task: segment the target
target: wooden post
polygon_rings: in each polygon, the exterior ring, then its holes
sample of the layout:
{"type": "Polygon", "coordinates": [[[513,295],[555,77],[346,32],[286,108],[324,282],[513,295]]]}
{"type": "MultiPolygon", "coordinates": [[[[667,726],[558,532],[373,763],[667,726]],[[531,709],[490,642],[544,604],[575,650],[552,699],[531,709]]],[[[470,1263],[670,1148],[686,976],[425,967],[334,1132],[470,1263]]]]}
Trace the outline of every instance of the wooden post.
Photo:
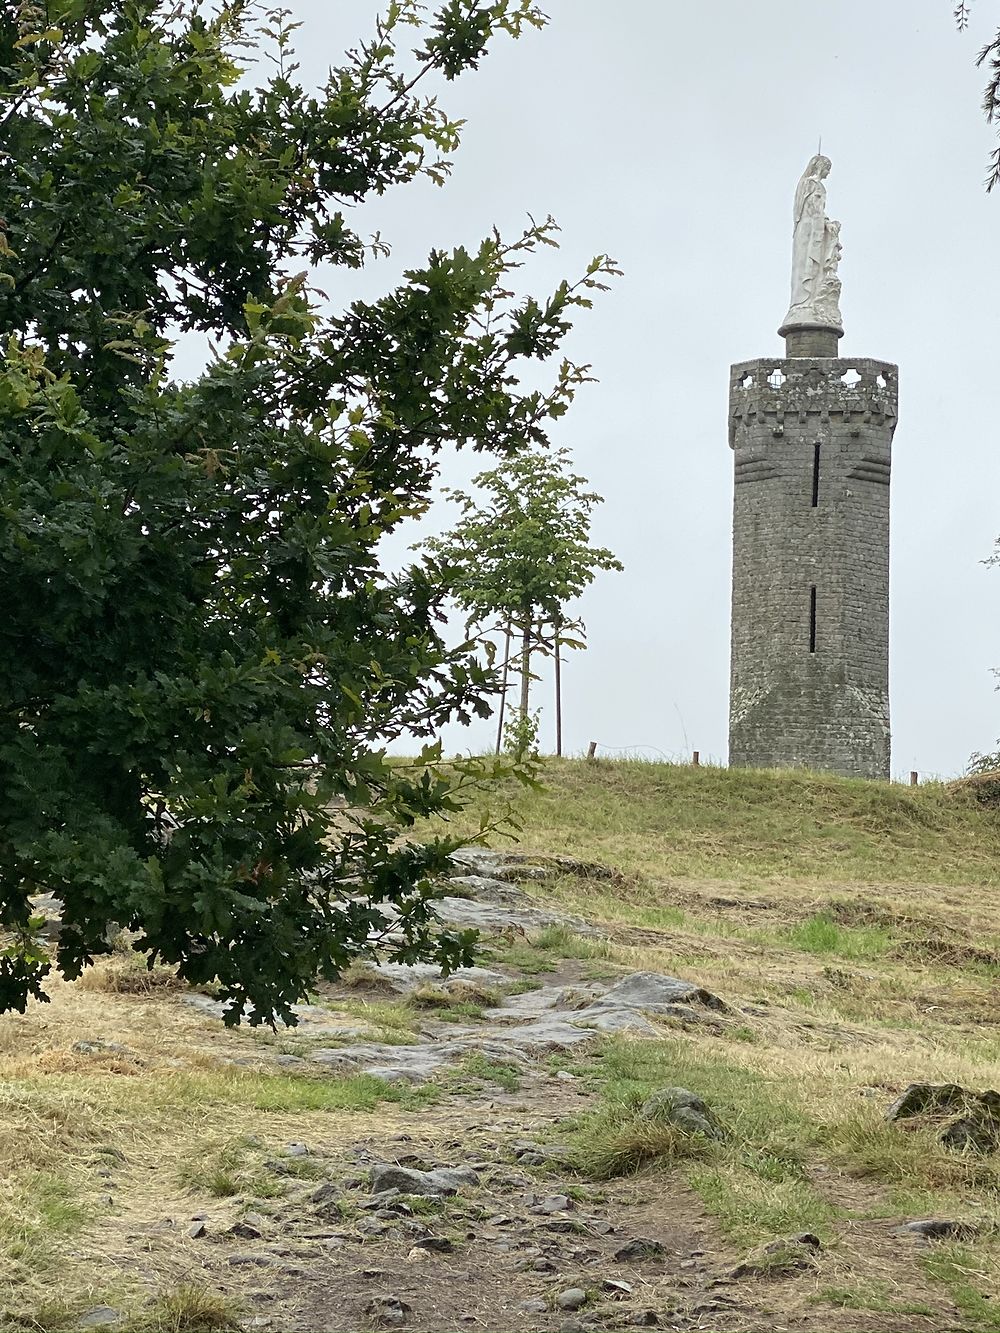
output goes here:
{"type": "Polygon", "coordinates": [[[511,617],[508,615],[505,628],[505,641],[501,699],[498,714],[498,722],[495,753],[499,756],[501,751],[509,677],[512,629],[511,617]]]}
{"type": "Polygon", "coordinates": [[[910,771],[910,786],[917,786],[919,779],[917,771],[910,771]]]}
{"type": "Polygon", "coordinates": [[[591,741],[588,748],[587,757],[588,760],[594,760],[596,755],[597,742],[591,741]]]}
{"type": "Polygon", "coordinates": [[[555,688],[556,757],[562,757],[562,706],[561,683],[561,659],[559,631],[560,627],[557,619],[555,630],[554,659],[555,688]]]}
{"type": "Polygon", "coordinates": [[[692,758],[692,765],[696,767],[700,766],[700,751],[694,750],[692,758]]]}

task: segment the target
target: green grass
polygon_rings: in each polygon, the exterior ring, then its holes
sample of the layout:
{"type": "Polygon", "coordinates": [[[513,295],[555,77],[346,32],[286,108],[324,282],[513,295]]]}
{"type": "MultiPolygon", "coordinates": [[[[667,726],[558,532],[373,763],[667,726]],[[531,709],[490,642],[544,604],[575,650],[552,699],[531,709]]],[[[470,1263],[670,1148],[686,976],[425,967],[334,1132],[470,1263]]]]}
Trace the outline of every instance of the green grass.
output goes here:
{"type": "Polygon", "coordinates": [[[822,1288],[808,1300],[814,1304],[827,1304],[842,1309],[869,1310],[874,1312],[896,1315],[914,1315],[931,1316],[935,1313],[932,1307],[923,1302],[911,1300],[902,1295],[894,1295],[886,1283],[872,1283],[846,1287],[827,1286],[822,1288]]]}
{"type": "Polygon", "coordinates": [[[832,956],[852,960],[870,960],[884,956],[895,943],[895,938],[890,931],[873,926],[851,927],[840,925],[828,913],[817,913],[784,933],[784,942],[806,953],[819,956],[832,956]]]}
{"type": "Polygon", "coordinates": [[[820,1129],[785,1091],[741,1065],[701,1054],[686,1040],[636,1041],[609,1038],[588,1059],[571,1068],[601,1095],[598,1109],[581,1114],[563,1128],[571,1162],[585,1177],[606,1179],[653,1165],[685,1164],[687,1179],[728,1235],[741,1242],[768,1239],[794,1231],[825,1231],[838,1212],[818,1195],[810,1183],[804,1166],[806,1154],[820,1140],[820,1129]],[[636,1114],[646,1099],[663,1086],[682,1086],[704,1098],[727,1132],[721,1144],[641,1121],[636,1114]]]}
{"type": "Polygon", "coordinates": [[[521,1081],[521,1071],[515,1064],[492,1059],[480,1052],[472,1052],[443,1077],[442,1083],[450,1091],[465,1091],[488,1084],[493,1084],[510,1093],[517,1091],[521,1081]]]}
{"type": "MultiPolygon", "coordinates": [[[[572,959],[604,962],[612,957],[612,948],[609,941],[579,934],[570,927],[560,924],[552,924],[541,929],[524,939],[510,942],[493,940],[482,950],[482,959],[505,964],[531,976],[556,971],[559,960],[572,959]]],[[[508,994],[532,988],[527,986],[508,988],[508,994]]]]}
{"type": "Polygon", "coordinates": [[[11,1206],[6,1202],[0,1209],[0,1246],[12,1259],[33,1261],[41,1257],[49,1243],[60,1236],[67,1236],[82,1228],[90,1218],[92,1210],[77,1188],[66,1176],[54,1171],[39,1171],[23,1182],[23,1195],[11,1206]]]}
{"type": "Polygon", "coordinates": [[[246,1136],[239,1136],[208,1156],[202,1151],[179,1165],[177,1175],[179,1184],[195,1193],[204,1193],[217,1198],[232,1197],[241,1194],[251,1194],[260,1198],[278,1197],[285,1190],[279,1178],[264,1166],[266,1155],[255,1140],[246,1136]]]}
{"type": "MultiPolygon", "coordinates": [[[[928,783],[914,788],[799,771],[777,772],[626,761],[545,760],[541,792],[526,791],[512,784],[505,793],[521,826],[524,848],[601,860],[628,873],[747,881],[792,878],[816,882],[977,884],[994,889],[1000,881],[1000,820],[965,793],[954,793],[942,784],[928,783]],[[545,829],[544,843],[535,837],[537,829],[545,829]]],[[[478,830],[479,809],[475,806],[449,823],[472,834],[478,830]]],[[[488,799],[495,808],[499,796],[493,791],[488,799]]]]}
{"type": "Polygon", "coordinates": [[[1000,1256],[959,1244],[938,1243],[922,1261],[922,1265],[929,1278],[945,1285],[951,1298],[964,1320],[962,1327],[990,1333],[1000,1329],[1000,1310],[997,1306],[997,1299],[1000,1294],[1000,1256]]]}
{"type": "Polygon", "coordinates": [[[180,1284],[157,1295],[151,1306],[140,1315],[138,1322],[131,1322],[129,1326],[139,1333],[231,1333],[243,1327],[241,1320],[242,1308],[229,1297],[190,1282],[180,1284]]]}

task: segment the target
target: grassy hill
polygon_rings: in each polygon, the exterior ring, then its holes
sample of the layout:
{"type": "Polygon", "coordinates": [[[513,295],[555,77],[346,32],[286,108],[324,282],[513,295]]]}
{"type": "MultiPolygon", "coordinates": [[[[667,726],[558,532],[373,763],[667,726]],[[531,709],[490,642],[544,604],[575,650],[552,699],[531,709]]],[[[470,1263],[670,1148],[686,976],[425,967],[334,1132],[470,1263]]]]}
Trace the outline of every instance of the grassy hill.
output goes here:
{"type": "MultiPolygon", "coordinates": [[[[809,1333],[927,1333],[1000,1330],[1000,1153],[957,1152],[942,1145],[932,1124],[906,1132],[884,1120],[885,1107],[912,1081],[1000,1089],[1000,816],[970,788],[852,782],[813,774],[741,772],[660,764],[565,761],[545,764],[543,790],[492,793],[497,811],[509,800],[521,827],[519,851],[530,859],[562,855],[601,865],[522,884],[529,906],[566,917],[562,924],[484,932],[481,962],[504,977],[498,992],[450,997],[433,985],[406,996],[358,984],[318,985],[310,1016],[323,1032],[228,1031],[167,971],[120,953],[72,984],[55,983],[52,1002],[0,1020],[0,1330],[70,1331],[95,1306],[124,1310],[122,1327],[154,1333],[243,1328],[255,1314],[277,1333],[331,1333],[373,1326],[359,1315],[370,1282],[406,1296],[413,1333],[462,1327],[472,1289],[496,1284],[495,1305],[479,1292],[478,1327],[557,1329],[559,1315],[518,1313],[523,1296],[582,1282],[594,1327],[622,1327],[634,1309],[600,1293],[601,1279],[619,1273],[666,1325],[741,1333],[779,1326],[809,1333]],[[612,1035],[514,1067],[479,1053],[420,1088],[315,1066],[311,1054],[359,1040],[406,1046],[486,1023],[497,998],[558,991],[562,1004],[641,970],[683,978],[719,996],[725,1008],[707,1025],[664,1015],[652,1036],[612,1035]],[[433,1223],[455,1249],[417,1264],[391,1219],[372,1232],[358,1163],[418,1159],[427,1163],[485,1161],[484,1183],[471,1198],[412,1208],[408,1224],[433,1223]],[[679,1084],[703,1097],[726,1130],[720,1142],[698,1142],[642,1124],[636,1112],[652,1091],[679,1084]],[[821,1239],[818,1255],[740,1280],[727,1276],[752,1247],[805,1231],[821,1239]],[[476,1238],[488,1216],[513,1215],[511,1242],[529,1233],[560,1250],[538,1270],[476,1238]],[[667,1236],[668,1256],[653,1266],[610,1267],[618,1236],[667,1236]],[[562,1233],[547,1233],[523,1200],[556,1191],[575,1204],[562,1233]],[[548,1143],[564,1163],[521,1178],[510,1149],[521,1138],[548,1143]],[[932,1217],[962,1222],[964,1233],[933,1243],[895,1235],[901,1221],[932,1217]],[[597,1268],[572,1269],[574,1252],[606,1246],[597,1268]],[[599,1215],[615,1232],[588,1231],[582,1216],[599,1215]]],[[[481,801],[452,822],[471,836],[480,827],[481,801]]]]}
{"type": "MultiPolygon", "coordinates": [[[[743,770],[632,761],[546,760],[542,792],[528,793],[513,785],[503,792],[522,825],[524,846],[569,852],[584,845],[591,857],[655,877],[704,877],[728,880],[788,880],[899,884],[961,884],[995,888],[1000,881],[1000,811],[983,808],[971,790],[937,783],[915,787],[840,778],[818,773],[743,770]]],[[[463,826],[473,834],[476,822],[470,817],[463,826]]]]}

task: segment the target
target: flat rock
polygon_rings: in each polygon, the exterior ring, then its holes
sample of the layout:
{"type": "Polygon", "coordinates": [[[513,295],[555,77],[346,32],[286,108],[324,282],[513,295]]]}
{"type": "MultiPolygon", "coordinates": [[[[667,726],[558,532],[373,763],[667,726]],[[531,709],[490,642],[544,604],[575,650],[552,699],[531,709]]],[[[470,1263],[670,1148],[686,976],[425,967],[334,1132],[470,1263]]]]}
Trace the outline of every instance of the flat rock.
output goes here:
{"type": "Polygon", "coordinates": [[[82,1329],[88,1329],[108,1327],[120,1324],[123,1318],[122,1313],[113,1307],[101,1305],[93,1308],[85,1313],[77,1322],[76,1327],[82,1329]]]}
{"type": "Polygon", "coordinates": [[[587,1302],[587,1293],[583,1288],[575,1287],[560,1292],[555,1298],[555,1304],[560,1310],[574,1311],[583,1307],[587,1302]]]}
{"type": "Polygon", "coordinates": [[[627,976],[613,986],[594,1004],[594,1008],[626,1008],[654,1014],[668,1007],[680,1004],[698,1006],[719,1012],[726,1011],[728,1007],[719,997],[699,986],[681,979],[651,972],[639,972],[627,976]]]}
{"type": "Polygon", "coordinates": [[[391,1164],[381,1164],[371,1168],[371,1187],[374,1194],[396,1189],[403,1194],[431,1197],[454,1195],[463,1185],[478,1185],[479,1177],[470,1167],[436,1168],[429,1171],[422,1171],[391,1164]]]}
{"type": "Polygon", "coordinates": [[[462,898],[446,896],[434,901],[434,913],[445,924],[490,931],[496,931],[512,928],[524,930],[540,929],[550,925],[566,925],[582,935],[592,937],[601,933],[581,920],[535,907],[509,907],[462,898]]]}
{"type": "Polygon", "coordinates": [[[524,892],[514,885],[504,880],[477,874],[452,876],[447,883],[455,892],[448,896],[465,896],[480,902],[503,906],[519,906],[529,902],[524,892]]]}
{"type": "Polygon", "coordinates": [[[440,967],[434,964],[386,964],[370,965],[372,975],[384,978],[399,994],[407,994],[428,983],[447,989],[456,984],[472,984],[487,987],[494,987],[509,984],[510,979],[506,974],[476,966],[457,969],[444,976],[440,967]]]}

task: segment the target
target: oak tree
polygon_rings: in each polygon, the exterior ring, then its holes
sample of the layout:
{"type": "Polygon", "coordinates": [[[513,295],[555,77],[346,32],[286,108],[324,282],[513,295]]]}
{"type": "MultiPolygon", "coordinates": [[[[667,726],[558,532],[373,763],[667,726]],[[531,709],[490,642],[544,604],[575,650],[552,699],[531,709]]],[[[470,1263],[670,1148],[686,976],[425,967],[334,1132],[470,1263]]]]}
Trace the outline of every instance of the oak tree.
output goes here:
{"type": "Polygon", "coordinates": [[[310,285],[316,265],[357,268],[372,256],[354,213],[368,199],[426,176],[444,182],[460,128],[436,102],[436,86],[478,66],[496,40],[544,22],[531,0],[443,0],[429,13],[414,0],[392,0],[374,32],[310,91],[298,80],[288,13],[264,14],[248,0],[19,0],[0,13],[0,927],[0,1008],[24,1008],[54,966],[70,979],[106,950],[110,922],[133,931],[137,946],[196,984],[216,980],[231,1022],[284,1020],[316,976],[331,976],[391,930],[393,957],[467,960],[471,938],[436,928],[429,877],[443,867],[451,843],[400,838],[417,818],[449,810],[478,771],[439,767],[433,738],[443,723],[487,714],[495,679],[470,646],[449,647],[442,636],[441,571],[428,556],[393,574],[379,564],[382,537],[427,507],[443,452],[464,446],[508,457],[545,441],[548,421],[563,412],[586,369],[556,360],[547,389],[522,390],[517,367],[553,358],[588,287],[565,284],[539,300],[512,297],[508,273],[554,236],[549,222],[466,249],[438,250],[381,298],[330,309],[310,285]],[[202,335],[213,347],[202,372],[184,380],[175,370],[176,346],[185,335],[202,335]],[[52,958],[36,935],[38,894],[61,902],[62,934],[52,958]],[[385,745],[403,733],[427,739],[421,761],[390,764],[385,745]]]}

